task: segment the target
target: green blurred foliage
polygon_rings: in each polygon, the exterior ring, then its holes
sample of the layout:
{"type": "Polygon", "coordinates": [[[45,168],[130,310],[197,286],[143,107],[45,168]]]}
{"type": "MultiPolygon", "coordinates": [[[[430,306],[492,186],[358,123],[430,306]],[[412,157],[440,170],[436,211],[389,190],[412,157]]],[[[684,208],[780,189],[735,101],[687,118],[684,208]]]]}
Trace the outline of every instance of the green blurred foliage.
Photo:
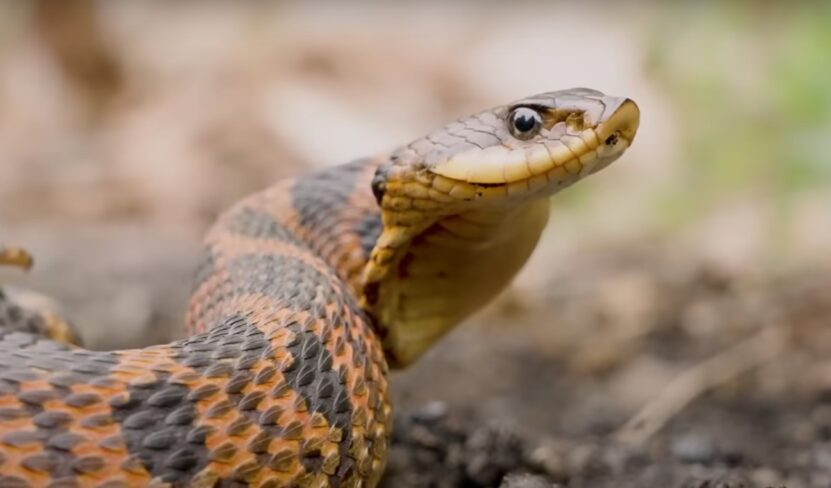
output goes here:
{"type": "Polygon", "coordinates": [[[792,197],[808,189],[831,186],[831,12],[831,3],[689,2],[668,7],[659,14],[648,47],[648,71],[666,92],[677,117],[683,145],[684,173],[668,191],[661,206],[668,220],[679,223],[716,209],[723,199],[744,193],[761,196],[776,209],[777,218],[783,218],[792,197]]]}

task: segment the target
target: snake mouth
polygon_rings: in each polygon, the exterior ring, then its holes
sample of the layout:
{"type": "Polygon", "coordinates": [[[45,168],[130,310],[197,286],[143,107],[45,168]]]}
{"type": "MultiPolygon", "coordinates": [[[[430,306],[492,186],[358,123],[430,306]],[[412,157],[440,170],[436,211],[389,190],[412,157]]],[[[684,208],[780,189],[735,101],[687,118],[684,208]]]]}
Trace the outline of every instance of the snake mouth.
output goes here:
{"type": "Polygon", "coordinates": [[[497,192],[501,186],[510,194],[525,188],[557,188],[566,186],[586,175],[594,173],[607,166],[621,155],[631,144],[637,131],[640,115],[638,107],[631,99],[602,96],[593,103],[569,107],[542,108],[545,125],[537,137],[526,141],[507,138],[500,144],[480,149],[464,151],[454,155],[430,169],[432,173],[453,180],[478,186],[497,192]]]}

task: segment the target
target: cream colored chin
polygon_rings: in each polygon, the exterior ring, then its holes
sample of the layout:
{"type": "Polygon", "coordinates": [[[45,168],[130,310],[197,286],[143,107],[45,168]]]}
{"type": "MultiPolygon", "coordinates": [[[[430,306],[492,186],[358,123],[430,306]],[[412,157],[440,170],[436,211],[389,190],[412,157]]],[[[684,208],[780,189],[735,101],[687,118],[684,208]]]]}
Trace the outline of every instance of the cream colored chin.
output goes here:
{"type": "Polygon", "coordinates": [[[535,142],[520,148],[510,148],[503,145],[467,151],[455,155],[446,161],[438,164],[431,171],[436,174],[459,181],[477,184],[509,184],[548,174],[558,168],[567,174],[577,175],[586,168],[590,168],[598,156],[598,148],[602,145],[594,129],[586,129],[578,135],[564,135],[558,140],[546,140],[535,142]]]}

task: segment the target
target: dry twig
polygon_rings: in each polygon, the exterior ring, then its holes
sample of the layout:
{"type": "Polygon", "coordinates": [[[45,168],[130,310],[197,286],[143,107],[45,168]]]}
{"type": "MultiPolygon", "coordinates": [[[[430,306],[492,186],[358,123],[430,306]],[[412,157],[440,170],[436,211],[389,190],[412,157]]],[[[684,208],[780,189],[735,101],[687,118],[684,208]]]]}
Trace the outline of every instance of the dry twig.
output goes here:
{"type": "Polygon", "coordinates": [[[705,392],[761,365],[768,363],[786,350],[788,343],[788,336],[786,327],[773,325],[761,329],[758,333],[697,365],[684,372],[670,383],[661,393],[644,407],[615,433],[614,438],[621,443],[634,446],[643,445],[671,419],[696,398],[705,392]]]}

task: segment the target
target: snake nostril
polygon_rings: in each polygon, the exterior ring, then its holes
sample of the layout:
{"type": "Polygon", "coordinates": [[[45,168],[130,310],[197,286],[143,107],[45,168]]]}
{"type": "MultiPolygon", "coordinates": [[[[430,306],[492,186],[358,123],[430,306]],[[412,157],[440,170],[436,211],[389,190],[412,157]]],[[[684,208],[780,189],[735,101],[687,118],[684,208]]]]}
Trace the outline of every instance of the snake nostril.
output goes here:
{"type": "Polygon", "coordinates": [[[617,133],[612,133],[614,134],[609,135],[604,142],[606,143],[604,144],[611,146],[617,144],[619,137],[617,133]]]}

